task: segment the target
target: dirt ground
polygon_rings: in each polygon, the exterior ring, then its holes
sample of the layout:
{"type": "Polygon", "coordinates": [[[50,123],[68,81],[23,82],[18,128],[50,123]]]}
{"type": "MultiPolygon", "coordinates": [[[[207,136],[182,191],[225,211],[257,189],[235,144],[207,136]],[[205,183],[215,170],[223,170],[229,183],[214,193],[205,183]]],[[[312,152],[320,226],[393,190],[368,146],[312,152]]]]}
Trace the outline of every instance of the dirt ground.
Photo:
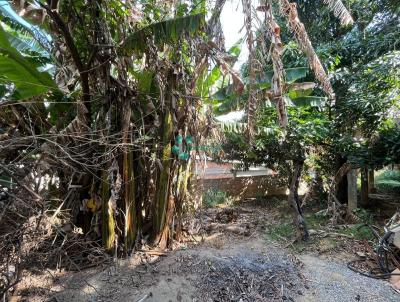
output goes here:
{"type": "Polygon", "coordinates": [[[139,301],[144,302],[160,301],[301,301],[400,301],[400,295],[393,290],[388,282],[362,276],[348,269],[345,263],[356,257],[351,251],[330,249],[308,249],[296,256],[294,250],[286,247],[288,242],[279,243],[268,239],[268,232],[275,222],[276,214],[271,209],[249,205],[227,209],[211,209],[203,212],[198,218],[202,226],[198,236],[193,237],[193,242],[178,246],[175,250],[164,253],[138,252],[131,259],[119,260],[110,265],[89,269],[75,273],[68,272],[58,273],[48,270],[31,274],[19,287],[13,301],[51,301],[55,302],[102,301],[139,301]]]}

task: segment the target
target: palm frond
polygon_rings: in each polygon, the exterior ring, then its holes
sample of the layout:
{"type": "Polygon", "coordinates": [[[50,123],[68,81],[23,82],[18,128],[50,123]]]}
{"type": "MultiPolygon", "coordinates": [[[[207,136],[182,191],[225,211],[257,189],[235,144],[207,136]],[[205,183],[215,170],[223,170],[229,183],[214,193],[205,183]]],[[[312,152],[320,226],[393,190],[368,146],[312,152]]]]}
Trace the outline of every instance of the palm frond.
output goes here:
{"type": "Polygon", "coordinates": [[[20,34],[11,34],[7,33],[9,42],[10,42],[12,46],[18,50],[20,52],[33,52],[37,53],[46,57],[48,57],[48,53],[42,46],[42,45],[35,40],[30,37],[27,37],[20,34]]]}
{"type": "Polygon", "coordinates": [[[328,7],[340,21],[342,25],[346,26],[348,25],[352,25],[354,22],[353,18],[350,13],[341,0],[324,0],[324,2],[328,7]]]}
{"type": "MultiPolygon", "coordinates": [[[[291,84],[300,79],[305,78],[309,70],[309,67],[296,67],[294,68],[287,68],[283,70],[283,72],[285,79],[285,84],[291,84]]],[[[267,71],[262,74],[257,76],[256,83],[256,87],[261,88],[265,88],[269,89],[271,87],[272,81],[274,75],[274,71],[267,71]]]]}

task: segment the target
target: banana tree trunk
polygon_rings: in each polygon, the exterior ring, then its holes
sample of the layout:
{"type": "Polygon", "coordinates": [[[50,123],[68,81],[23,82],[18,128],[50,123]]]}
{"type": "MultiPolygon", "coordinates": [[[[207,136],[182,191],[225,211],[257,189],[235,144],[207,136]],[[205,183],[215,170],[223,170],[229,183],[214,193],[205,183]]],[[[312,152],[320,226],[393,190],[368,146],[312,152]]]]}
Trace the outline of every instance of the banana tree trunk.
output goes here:
{"type": "Polygon", "coordinates": [[[175,204],[176,212],[176,222],[175,239],[179,241],[182,235],[182,224],[183,206],[187,195],[189,178],[190,178],[191,162],[190,161],[181,165],[178,177],[177,191],[176,206],[175,204]]]}
{"type": "Polygon", "coordinates": [[[108,173],[105,169],[102,174],[102,240],[104,248],[109,252],[113,251],[114,244],[115,240],[115,227],[114,214],[114,210],[110,201],[110,187],[108,177],[108,173]]]}
{"type": "Polygon", "coordinates": [[[166,215],[167,207],[169,199],[170,191],[170,176],[172,160],[171,155],[171,147],[170,145],[172,133],[172,119],[169,110],[166,111],[163,122],[162,139],[162,153],[161,155],[162,169],[159,174],[156,190],[155,197],[154,225],[156,242],[160,240],[164,226],[166,222],[166,215]]]}
{"type": "Polygon", "coordinates": [[[167,202],[165,213],[164,222],[161,227],[160,235],[158,243],[158,247],[161,249],[165,249],[168,245],[172,237],[173,229],[173,220],[175,209],[175,197],[172,191],[174,186],[172,182],[174,176],[178,169],[176,161],[171,169],[170,177],[170,181],[168,189],[167,202]]]}
{"type": "Polygon", "coordinates": [[[284,92],[283,89],[284,76],[283,71],[283,64],[281,56],[283,52],[283,48],[280,36],[280,28],[273,16],[272,11],[272,6],[266,13],[266,18],[268,22],[269,28],[269,34],[271,38],[271,57],[273,65],[273,69],[274,73],[272,80],[272,88],[273,98],[276,103],[278,118],[279,123],[282,128],[286,128],[288,122],[286,109],[285,104],[283,97],[284,92]]]}
{"type": "Polygon", "coordinates": [[[167,210],[169,207],[171,192],[171,169],[173,162],[171,151],[171,143],[173,131],[171,108],[173,103],[175,102],[173,93],[175,80],[171,73],[169,77],[168,77],[166,93],[166,100],[164,108],[160,137],[161,150],[160,154],[161,164],[161,170],[158,176],[155,195],[154,210],[153,222],[155,243],[160,245],[158,246],[162,248],[166,245],[164,233],[167,222],[167,210]]]}
{"type": "Polygon", "coordinates": [[[128,144],[130,141],[130,128],[131,112],[130,99],[126,97],[122,107],[122,117],[121,124],[123,148],[123,164],[122,169],[124,192],[125,219],[124,224],[124,241],[125,253],[129,253],[134,246],[137,230],[136,199],[135,201],[136,193],[133,160],[133,152],[129,149],[128,144]]]}
{"type": "Polygon", "coordinates": [[[125,252],[130,252],[134,245],[136,237],[137,231],[137,216],[135,194],[135,180],[133,166],[133,152],[124,152],[123,157],[123,171],[124,193],[125,217],[124,236],[125,252]]]}

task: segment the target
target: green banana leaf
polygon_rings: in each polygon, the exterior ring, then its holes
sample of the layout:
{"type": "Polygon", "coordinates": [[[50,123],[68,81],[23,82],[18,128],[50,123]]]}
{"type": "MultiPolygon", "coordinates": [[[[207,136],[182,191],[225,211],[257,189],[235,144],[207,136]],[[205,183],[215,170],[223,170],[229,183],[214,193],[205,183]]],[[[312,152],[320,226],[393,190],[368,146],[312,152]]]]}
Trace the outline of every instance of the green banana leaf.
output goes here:
{"type": "MultiPolygon", "coordinates": [[[[295,68],[290,68],[284,69],[285,79],[285,83],[290,84],[296,81],[305,77],[306,77],[307,73],[308,73],[309,69],[308,67],[297,67],[295,68]]],[[[266,71],[262,76],[258,76],[256,80],[256,87],[260,88],[261,89],[269,89],[271,86],[273,75],[273,71],[266,71]]],[[[245,83],[247,83],[249,79],[245,79],[245,83]]]]}
{"type": "MultiPolygon", "coordinates": [[[[208,73],[207,71],[202,74],[199,78],[196,84],[196,95],[201,96],[209,95],[208,94],[212,89],[217,87],[221,88],[216,92],[221,94],[220,90],[225,88],[219,86],[225,85],[222,82],[223,75],[219,66],[214,66],[212,70],[208,73]]],[[[230,65],[234,63],[237,59],[241,52],[242,43],[242,39],[239,39],[227,52],[231,57],[233,62],[229,62],[230,65]]],[[[210,103],[217,99],[215,97],[214,99],[215,93],[211,98],[210,103]]]]}
{"type": "Polygon", "coordinates": [[[291,100],[295,105],[296,106],[303,106],[320,107],[324,106],[326,103],[327,99],[326,97],[310,96],[301,96],[303,97],[293,98],[291,100]]]}
{"type": "Polygon", "coordinates": [[[145,51],[147,47],[147,37],[153,37],[155,44],[159,45],[172,43],[176,43],[181,36],[185,33],[192,35],[198,31],[202,27],[205,22],[205,15],[201,12],[200,14],[190,15],[183,17],[176,18],[154,23],[139,30],[129,35],[122,47],[122,49],[126,54],[141,53],[145,51]]]}
{"type": "Polygon", "coordinates": [[[13,96],[16,99],[21,100],[26,99],[43,94],[53,89],[57,89],[57,86],[48,73],[44,72],[39,72],[37,68],[39,67],[22,56],[11,44],[7,38],[7,34],[0,25],[0,68],[1,72],[0,77],[0,82],[6,83],[11,82],[14,84],[16,89],[13,96]]]}

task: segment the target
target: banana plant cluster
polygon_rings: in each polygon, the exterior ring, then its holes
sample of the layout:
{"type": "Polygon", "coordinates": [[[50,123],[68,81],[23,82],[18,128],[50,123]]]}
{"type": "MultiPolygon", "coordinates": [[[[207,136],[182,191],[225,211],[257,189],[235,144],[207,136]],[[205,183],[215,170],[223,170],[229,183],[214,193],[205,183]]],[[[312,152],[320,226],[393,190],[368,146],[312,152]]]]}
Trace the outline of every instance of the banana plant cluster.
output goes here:
{"type": "Polygon", "coordinates": [[[212,119],[203,106],[204,95],[199,88],[208,76],[209,61],[213,60],[221,72],[236,76],[227,61],[228,54],[214,42],[214,29],[205,21],[206,1],[184,1],[180,3],[160,1],[136,1],[129,3],[116,0],[106,1],[41,1],[31,1],[24,6],[14,2],[12,6],[30,21],[40,13],[41,19],[35,18],[35,24],[21,30],[18,19],[12,19],[7,11],[1,10],[0,44],[1,96],[0,106],[5,109],[0,114],[2,164],[5,169],[0,171],[1,176],[8,171],[6,176],[18,181],[18,189],[25,188],[41,196],[41,207],[71,213],[71,222],[80,226],[85,234],[95,240],[100,240],[105,249],[118,254],[129,253],[144,242],[164,248],[183,235],[183,219],[185,209],[193,208],[188,197],[191,192],[193,155],[197,147],[212,131],[212,119]],[[42,48],[45,60],[41,61],[31,57],[35,45],[23,51],[14,38],[36,39],[33,30],[40,30],[41,35],[49,38],[51,47],[48,51],[42,48]],[[56,181],[50,192],[47,186],[34,187],[34,181],[44,176],[56,181]],[[53,204],[45,200],[56,198],[64,202],[53,204]],[[25,13],[29,4],[35,15],[25,13]]]}

